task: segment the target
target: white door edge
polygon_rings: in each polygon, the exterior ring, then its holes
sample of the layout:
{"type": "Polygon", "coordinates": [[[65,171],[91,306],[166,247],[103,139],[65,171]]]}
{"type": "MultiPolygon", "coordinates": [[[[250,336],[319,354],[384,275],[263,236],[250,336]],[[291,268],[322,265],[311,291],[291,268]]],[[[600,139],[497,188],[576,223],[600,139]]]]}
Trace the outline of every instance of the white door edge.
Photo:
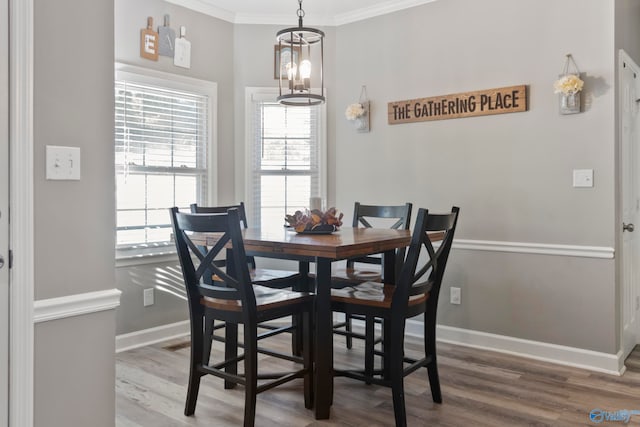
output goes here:
{"type": "MultiPolygon", "coordinates": [[[[9,104],[8,57],[8,39],[3,37],[3,41],[0,45],[0,317],[0,427],[8,427],[9,419],[9,290],[9,167],[8,157],[9,153],[8,135],[9,104]]],[[[0,20],[3,28],[7,28],[9,20],[8,13],[8,0],[0,0],[0,20]]]]}
{"type": "Polygon", "coordinates": [[[639,247],[640,237],[635,235],[640,229],[634,232],[622,231],[624,223],[631,223],[640,227],[639,213],[640,207],[640,198],[638,194],[640,190],[640,157],[640,111],[636,99],[640,97],[640,68],[624,50],[620,50],[618,63],[619,83],[619,98],[620,158],[619,162],[621,182],[621,212],[620,237],[621,260],[619,265],[620,271],[620,327],[622,353],[625,358],[633,349],[638,342],[640,330],[638,311],[640,305],[639,268],[637,258],[640,253],[639,247]]]}
{"type": "Polygon", "coordinates": [[[9,18],[9,43],[10,107],[11,115],[9,125],[10,163],[10,204],[12,211],[10,229],[10,246],[12,250],[14,262],[10,271],[11,290],[9,303],[10,307],[10,333],[9,356],[10,361],[9,426],[33,427],[34,417],[34,335],[33,312],[34,290],[34,221],[33,200],[34,196],[33,173],[33,127],[34,9],[33,0],[8,0],[10,13],[9,18]]]}

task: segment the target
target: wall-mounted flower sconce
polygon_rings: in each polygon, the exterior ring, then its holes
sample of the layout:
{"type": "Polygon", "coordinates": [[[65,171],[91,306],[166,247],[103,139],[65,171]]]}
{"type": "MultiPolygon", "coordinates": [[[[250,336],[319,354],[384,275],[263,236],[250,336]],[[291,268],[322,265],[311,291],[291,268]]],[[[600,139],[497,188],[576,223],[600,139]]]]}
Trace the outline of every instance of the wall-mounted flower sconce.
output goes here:
{"type": "Polygon", "coordinates": [[[351,104],[348,106],[345,112],[345,116],[348,120],[353,122],[355,127],[358,132],[369,132],[370,128],[370,101],[367,99],[366,88],[363,84],[360,95],[359,102],[351,104]]]}
{"type": "Polygon", "coordinates": [[[571,54],[567,54],[564,69],[559,79],[554,82],[554,92],[560,94],[559,102],[560,100],[559,110],[561,114],[573,114],[581,112],[581,101],[580,92],[582,91],[584,83],[580,76],[580,72],[571,54]]]}

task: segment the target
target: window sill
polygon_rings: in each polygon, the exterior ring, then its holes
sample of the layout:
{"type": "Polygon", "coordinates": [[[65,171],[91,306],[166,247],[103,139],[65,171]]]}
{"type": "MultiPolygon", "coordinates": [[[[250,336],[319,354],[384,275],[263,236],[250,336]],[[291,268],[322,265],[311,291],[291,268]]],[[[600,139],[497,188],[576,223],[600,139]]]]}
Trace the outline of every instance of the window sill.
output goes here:
{"type": "Polygon", "coordinates": [[[145,253],[122,250],[116,250],[116,268],[159,263],[170,262],[179,262],[176,251],[168,249],[162,252],[157,251],[152,253],[145,253]]]}

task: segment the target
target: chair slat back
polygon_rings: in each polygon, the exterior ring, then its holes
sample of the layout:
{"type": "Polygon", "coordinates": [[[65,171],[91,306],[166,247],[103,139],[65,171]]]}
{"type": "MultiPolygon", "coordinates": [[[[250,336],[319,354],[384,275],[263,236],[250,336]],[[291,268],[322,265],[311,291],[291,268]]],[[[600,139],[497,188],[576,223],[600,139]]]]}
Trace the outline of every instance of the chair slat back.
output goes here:
{"type": "MultiPolygon", "coordinates": [[[[222,206],[200,206],[196,203],[191,204],[190,207],[192,213],[226,213],[230,209],[237,209],[241,224],[245,229],[248,228],[248,224],[244,202],[240,202],[239,204],[222,206]]],[[[256,264],[255,257],[251,256],[247,256],[247,261],[252,269],[256,269],[256,264]]],[[[220,266],[225,266],[225,259],[219,259],[216,264],[220,266]]],[[[206,251],[206,248],[202,249],[206,251]]]]}
{"type": "Polygon", "coordinates": [[[189,301],[190,309],[199,310],[200,298],[205,297],[228,300],[236,300],[243,309],[255,309],[255,299],[246,262],[238,263],[236,258],[241,254],[245,255],[239,216],[237,209],[230,209],[225,213],[196,214],[179,212],[178,207],[170,208],[174,237],[189,301]],[[200,246],[192,241],[193,233],[215,233],[220,236],[215,245],[203,252],[200,246]],[[216,264],[215,259],[221,252],[225,250],[230,242],[233,249],[233,263],[223,270],[216,264]],[[206,279],[206,275],[216,274],[221,281],[219,285],[211,285],[206,279]]]}
{"type": "MultiPolygon", "coordinates": [[[[372,222],[376,219],[397,220],[388,228],[409,230],[412,208],[412,203],[406,203],[403,205],[366,205],[355,201],[352,227],[358,227],[373,228],[372,222]]],[[[373,264],[381,264],[382,260],[380,256],[369,256],[348,260],[347,267],[352,269],[355,262],[359,262],[373,264]]],[[[404,258],[404,248],[398,251],[398,258],[404,258]]]]}
{"type": "Polygon", "coordinates": [[[352,227],[360,227],[362,226],[370,228],[374,227],[369,221],[374,218],[387,219],[396,219],[395,223],[388,228],[394,229],[409,229],[412,206],[411,202],[404,205],[391,206],[379,205],[365,205],[355,201],[352,227]]]}
{"type": "Polygon", "coordinates": [[[219,206],[200,206],[196,203],[190,204],[191,213],[226,213],[230,209],[237,209],[241,224],[245,229],[248,228],[248,224],[246,216],[246,212],[244,202],[239,202],[241,203],[235,205],[219,206]]]}
{"type": "Polygon", "coordinates": [[[404,313],[408,304],[408,297],[429,292],[429,298],[426,305],[435,310],[444,273],[453,241],[460,209],[454,206],[450,214],[431,214],[425,209],[419,209],[411,241],[406,258],[402,266],[398,283],[393,298],[392,304],[393,310],[404,313]],[[429,232],[444,232],[444,237],[436,250],[429,236],[429,232]],[[427,258],[426,262],[418,268],[418,263],[422,252],[426,252],[427,258]],[[420,281],[427,274],[426,280],[420,281]]]}

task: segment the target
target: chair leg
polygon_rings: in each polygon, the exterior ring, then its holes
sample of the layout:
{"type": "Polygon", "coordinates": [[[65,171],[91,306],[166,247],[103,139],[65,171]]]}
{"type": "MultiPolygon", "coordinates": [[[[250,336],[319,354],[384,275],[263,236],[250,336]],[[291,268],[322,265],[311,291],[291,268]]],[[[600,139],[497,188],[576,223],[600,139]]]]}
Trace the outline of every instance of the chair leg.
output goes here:
{"type": "MultiPolygon", "coordinates": [[[[301,315],[294,315],[292,318],[292,324],[294,328],[292,335],[292,354],[296,356],[302,356],[303,354],[304,331],[301,325],[303,321],[301,315]]],[[[299,270],[300,278],[296,282],[292,288],[292,290],[302,292],[310,292],[310,281],[308,276],[309,270],[309,263],[301,261],[299,263],[299,270]]]]}
{"type": "MultiPolygon", "coordinates": [[[[234,359],[238,354],[238,324],[232,324],[227,322],[225,329],[225,360],[234,359]]],[[[227,373],[233,374],[237,374],[237,363],[228,365],[225,369],[227,373]]],[[[237,383],[225,380],[224,385],[224,389],[231,389],[237,387],[237,383]]]]}
{"type": "Polygon", "coordinates": [[[292,354],[296,356],[302,356],[303,352],[303,344],[304,334],[301,317],[300,315],[292,315],[292,325],[294,328],[291,335],[292,341],[292,354]]]}
{"type": "Polygon", "coordinates": [[[401,338],[389,342],[390,345],[387,354],[389,360],[391,385],[392,391],[393,403],[396,427],[407,427],[407,421],[404,394],[404,377],[403,366],[404,360],[403,339],[401,338]]]}
{"type": "Polygon", "coordinates": [[[431,356],[431,360],[427,365],[428,375],[433,401],[436,403],[442,403],[442,397],[438,372],[436,350],[435,327],[435,320],[429,319],[428,320],[425,315],[424,328],[424,340],[425,352],[427,356],[431,356]]]}
{"type": "Polygon", "coordinates": [[[440,387],[438,370],[437,365],[436,357],[434,355],[431,362],[427,365],[429,381],[432,395],[433,402],[441,404],[442,402],[442,396],[440,387]]]}
{"type": "Polygon", "coordinates": [[[193,364],[190,369],[190,370],[186,401],[185,405],[184,416],[190,416],[194,414],[198,395],[201,376],[193,364]]]}
{"type": "Polygon", "coordinates": [[[210,318],[209,320],[205,319],[204,331],[203,350],[202,361],[204,365],[208,365],[210,360],[213,337],[215,320],[210,318]]]}
{"type": "Polygon", "coordinates": [[[200,382],[202,375],[197,368],[202,365],[203,331],[203,319],[204,315],[201,313],[192,313],[191,330],[190,370],[184,414],[187,416],[193,415],[195,411],[199,389],[200,382]]]}
{"type": "Polygon", "coordinates": [[[390,352],[392,343],[391,336],[391,332],[388,321],[384,319],[381,319],[382,337],[383,337],[382,344],[382,358],[383,378],[387,381],[390,377],[390,352]]]}
{"type": "Polygon", "coordinates": [[[314,399],[313,392],[314,388],[313,379],[314,374],[313,371],[313,332],[312,317],[311,313],[307,312],[302,315],[302,322],[301,329],[303,333],[303,340],[302,349],[304,362],[303,366],[307,371],[303,379],[304,383],[304,394],[305,408],[310,409],[312,408],[314,399]]]}
{"type": "Polygon", "coordinates": [[[245,386],[245,399],[244,422],[244,427],[254,427],[255,420],[257,389],[257,377],[258,373],[257,362],[257,329],[256,325],[249,325],[245,324],[244,331],[244,347],[245,355],[244,364],[246,385],[245,386]]]}
{"type": "Polygon", "coordinates": [[[346,347],[351,350],[353,341],[351,334],[352,330],[352,319],[350,314],[345,313],[345,329],[347,333],[346,336],[346,347]]]}
{"type": "Polygon", "coordinates": [[[375,322],[375,318],[371,316],[366,316],[365,321],[365,376],[367,377],[366,384],[371,384],[371,381],[369,379],[373,377],[374,363],[374,353],[375,341],[374,332],[375,322]]]}

